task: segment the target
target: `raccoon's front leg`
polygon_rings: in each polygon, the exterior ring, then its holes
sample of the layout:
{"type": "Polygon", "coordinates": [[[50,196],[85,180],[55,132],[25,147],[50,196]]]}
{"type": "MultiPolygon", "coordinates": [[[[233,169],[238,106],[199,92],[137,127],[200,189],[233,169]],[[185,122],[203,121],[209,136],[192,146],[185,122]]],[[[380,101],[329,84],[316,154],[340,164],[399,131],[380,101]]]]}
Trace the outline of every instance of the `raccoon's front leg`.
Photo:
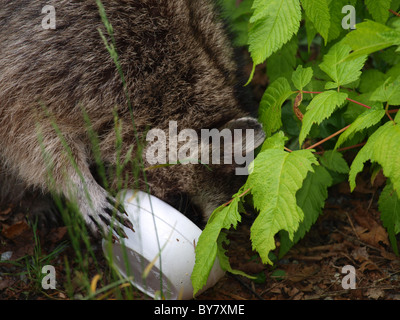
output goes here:
{"type": "Polygon", "coordinates": [[[123,236],[125,236],[122,230],[122,226],[133,227],[125,215],[125,213],[122,207],[115,208],[116,200],[105,190],[97,183],[90,173],[86,173],[81,175],[77,174],[73,174],[69,181],[66,185],[69,189],[64,189],[62,193],[66,196],[69,201],[76,203],[81,213],[86,224],[90,229],[94,235],[100,234],[104,235],[111,226],[115,230],[121,232],[123,236]]]}
{"type": "Polygon", "coordinates": [[[95,180],[90,171],[86,144],[76,135],[67,135],[62,139],[55,131],[52,125],[43,123],[40,127],[36,126],[37,122],[33,123],[26,121],[19,126],[9,129],[0,127],[0,135],[4,138],[0,143],[0,153],[6,159],[9,166],[28,187],[47,193],[57,194],[63,196],[71,203],[76,205],[93,234],[97,236],[106,233],[111,224],[116,231],[123,226],[132,227],[124,213],[114,208],[115,201],[95,180]],[[35,126],[39,129],[38,133],[32,130],[35,126]]]}

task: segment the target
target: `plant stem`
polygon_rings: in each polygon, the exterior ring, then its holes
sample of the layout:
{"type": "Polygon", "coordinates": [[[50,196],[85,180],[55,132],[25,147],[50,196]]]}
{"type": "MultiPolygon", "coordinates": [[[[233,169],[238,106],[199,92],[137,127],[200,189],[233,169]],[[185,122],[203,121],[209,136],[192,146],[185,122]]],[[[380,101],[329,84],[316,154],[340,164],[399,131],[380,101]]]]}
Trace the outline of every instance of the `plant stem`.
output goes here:
{"type": "MultiPolygon", "coordinates": [[[[335,151],[342,152],[340,151],[345,151],[353,149],[364,146],[367,143],[365,142],[363,143],[362,143],[355,145],[351,146],[338,149],[335,151]]],[[[322,155],[322,154],[326,151],[321,151],[319,152],[314,153],[316,154],[322,155]]]]}
{"type": "Polygon", "coordinates": [[[354,103],[364,107],[368,109],[371,109],[371,107],[357,101],[353,100],[349,98],[347,98],[347,100],[354,103]]]}
{"type": "Polygon", "coordinates": [[[386,114],[391,121],[394,122],[393,118],[390,116],[389,109],[389,103],[387,103],[385,109],[386,114]]]}
{"type": "MultiPolygon", "coordinates": [[[[237,197],[240,198],[244,196],[248,193],[250,192],[251,188],[248,189],[242,193],[242,194],[237,197]]],[[[231,200],[223,205],[223,207],[226,207],[232,203],[234,199],[231,200]]]]}
{"type": "Polygon", "coordinates": [[[347,130],[350,126],[349,124],[348,126],[342,129],[328,137],[311,146],[307,148],[307,150],[312,149],[313,149],[318,146],[322,144],[336,136],[342,133],[347,130]]]}
{"type": "MultiPolygon", "coordinates": [[[[324,92],[319,92],[305,91],[301,91],[304,93],[315,94],[320,94],[324,92]]],[[[299,92],[300,94],[300,91],[299,92]]]]}
{"type": "Polygon", "coordinates": [[[391,9],[389,9],[390,12],[398,17],[400,17],[400,14],[397,12],[391,9]]]}

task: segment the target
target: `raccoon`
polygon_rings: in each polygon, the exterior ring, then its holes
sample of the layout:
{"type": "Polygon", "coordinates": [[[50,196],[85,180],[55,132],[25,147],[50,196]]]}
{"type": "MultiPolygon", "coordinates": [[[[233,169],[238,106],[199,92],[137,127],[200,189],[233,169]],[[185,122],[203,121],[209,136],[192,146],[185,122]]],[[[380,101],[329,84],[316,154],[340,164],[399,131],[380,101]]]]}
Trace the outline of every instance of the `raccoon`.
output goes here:
{"type": "MultiPolygon", "coordinates": [[[[143,169],[151,167],[139,145],[150,128],[158,128],[167,132],[170,121],[176,121],[180,129],[189,128],[199,132],[203,129],[254,129],[254,140],[250,149],[243,148],[243,153],[251,152],[262,143],[264,136],[263,129],[254,117],[254,104],[246,92],[238,61],[215,2],[208,0],[103,0],[106,15],[113,28],[112,38],[106,29],[95,0],[0,0],[0,167],[1,201],[13,200],[18,202],[28,196],[40,204],[39,209],[31,208],[31,212],[53,211],[42,204],[50,202],[51,194],[57,194],[69,201],[77,203],[80,213],[93,234],[103,234],[109,227],[116,201],[95,175],[96,159],[89,132],[96,132],[102,161],[110,173],[118,161],[132,161],[140,152],[143,169]],[[55,28],[44,28],[44,6],[53,6],[55,15],[55,28]],[[105,38],[111,44],[114,38],[120,69],[119,71],[105,44],[105,38]],[[117,134],[121,145],[117,150],[117,134]],[[117,124],[120,129],[118,135],[115,129],[117,124]],[[90,119],[90,131],[86,119],[90,119]]],[[[175,206],[184,198],[194,208],[189,216],[194,220],[206,221],[214,209],[229,200],[244,179],[234,175],[235,163],[212,165],[180,164],[147,170],[145,176],[133,175],[130,165],[125,168],[123,185],[132,188],[139,187],[175,206]]],[[[122,225],[129,225],[122,209],[116,211],[122,225]]],[[[119,184],[109,175],[109,184],[115,188],[119,184]]]]}

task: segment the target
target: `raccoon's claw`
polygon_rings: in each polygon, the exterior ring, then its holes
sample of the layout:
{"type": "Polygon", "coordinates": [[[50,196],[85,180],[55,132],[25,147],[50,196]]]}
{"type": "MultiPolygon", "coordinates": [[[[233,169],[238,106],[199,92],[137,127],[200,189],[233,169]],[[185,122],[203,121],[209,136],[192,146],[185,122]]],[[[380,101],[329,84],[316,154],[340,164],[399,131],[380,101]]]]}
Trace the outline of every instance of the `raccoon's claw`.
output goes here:
{"type": "Polygon", "coordinates": [[[97,185],[96,190],[92,190],[90,202],[83,198],[80,199],[80,206],[79,206],[85,221],[91,232],[96,237],[106,237],[110,232],[122,236],[120,237],[128,238],[124,230],[124,226],[134,231],[132,223],[130,222],[124,209],[120,204],[103,189],[97,185]]]}
{"type": "MultiPolygon", "coordinates": [[[[126,217],[128,216],[124,209],[122,205],[117,203],[115,199],[111,197],[107,197],[107,204],[100,213],[100,230],[105,237],[107,231],[114,231],[123,238],[127,238],[127,236],[123,229],[126,227],[134,231],[133,226],[129,219],[126,217]]],[[[95,222],[99,225],[99,220],[95,222]]]]}
{"type": "Polygon", "coordinates": [[[125,215],[128,216],[128,215],[125,210],[125,209],[122,204],[115,199],[115,198],[109,196],[108,195],[107,200],[113,207],[114,208],[125,215]]]}

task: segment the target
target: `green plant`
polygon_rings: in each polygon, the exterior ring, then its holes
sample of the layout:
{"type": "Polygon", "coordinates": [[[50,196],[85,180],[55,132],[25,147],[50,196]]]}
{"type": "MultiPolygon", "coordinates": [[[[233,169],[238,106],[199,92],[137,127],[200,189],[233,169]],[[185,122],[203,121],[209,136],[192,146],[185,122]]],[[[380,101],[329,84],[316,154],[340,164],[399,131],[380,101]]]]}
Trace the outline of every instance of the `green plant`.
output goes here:
{"type": "Polygon", "coordinates": [[[275,241],[278,236],[281,244],[279,251],[280,258],[306,234],[321,213],[328,195],[328,188],[337,183],[348,179],[352,192],[356,186],[356,177],[368,160],[373,164],[372,179],[381,169],[388,181],[379,199],[379,207],[383,224],[387,229],[394,252],[398,254],[396,236],[400,231],[400,117],[398,111],[400,100],[400,16],[396,11],[400,6],[400,0],[360,1],[348,0],[243,0],[238,7],[235,0],[224,0],[225,16],[238,36],[235,44],[246,45],[253,62],[253,69],[248,83],[253,79],[257,65],[266,62],[266,73],[270,82],[260,103],[259,118],[265,129],[267,139],[249,169],[250,173],[247,181],[230,202],[216,209],[213,213],[196,247],[196,264],[191,278],[196,293],[205,283],[216,256],[220,259],[222,267],[232,272],[222,243],[226,241],[226,230],[236,227],[241,218],[244,202],[252,204],[259,214],[251,228],[251,240],[253,248],[257,250],[264,263],[272,264],[270,253],[276,248],[275,241]],[[342,29],[342,21],[346,15],[341,12],[345,4],[354,6],[358,24],[354,31],[342,29]],[[356,152],[356,156],[349,167],[342,154],[349,150],[356,152]]]}

